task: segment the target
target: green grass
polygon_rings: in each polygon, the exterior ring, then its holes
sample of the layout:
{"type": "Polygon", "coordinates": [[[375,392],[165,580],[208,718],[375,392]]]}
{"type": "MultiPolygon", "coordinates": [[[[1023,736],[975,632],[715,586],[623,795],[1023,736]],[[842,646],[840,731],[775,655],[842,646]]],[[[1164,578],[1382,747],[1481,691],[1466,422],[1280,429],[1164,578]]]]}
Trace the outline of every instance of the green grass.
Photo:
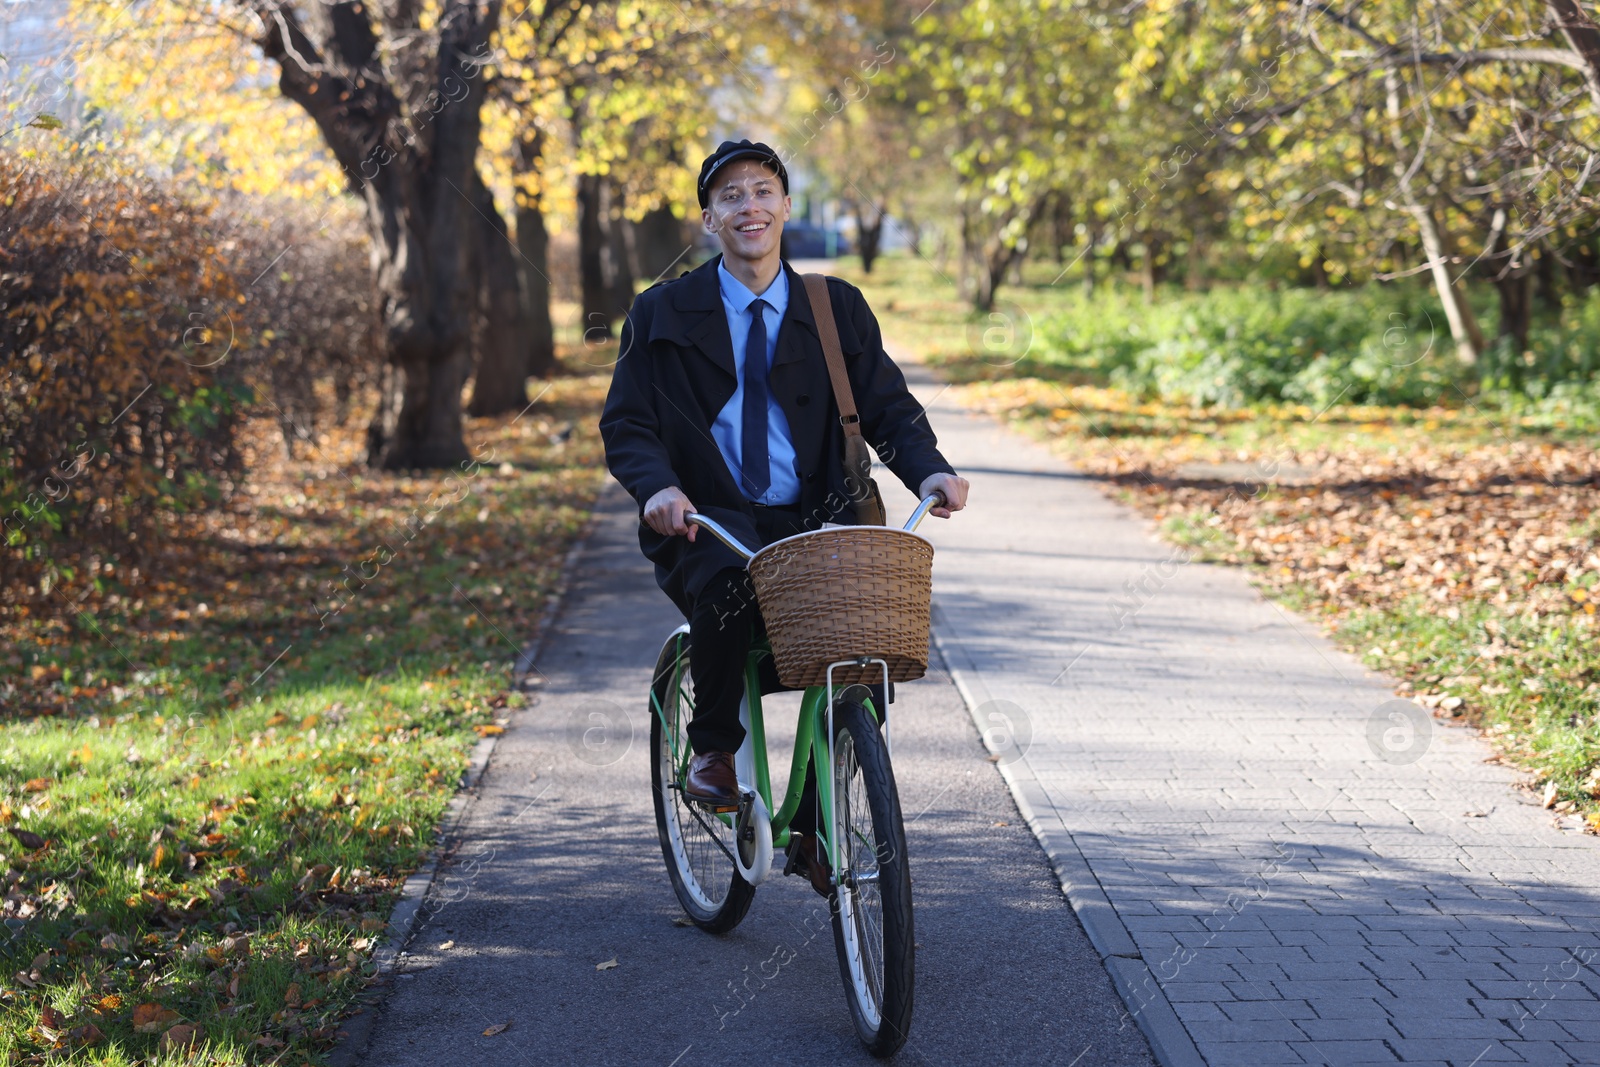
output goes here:
{"type": "Polygon", "coordinates": [[[322,444],[331,461],[259,474],[252,505],[172,544],[137,583],[114,578],[89,613],[18,611],[5,620],[7,674],[0,681],[12,718],[0,727],[0,848],[7,934],[0,942],[0,1064],[187,1062],[165,1034],[173,1025],[200,1025],[207,1063],[299,1063],[320,1058],[365,987],[396,890],[433,845],[436,826],[479,735],[496,732],[520,697],[507,691],[510,662],[557,586],[562,555],[583,526],[603,468],[593,425],[602,376],[560,378],[525,420],[476,420],[468,442],[487,462],[468,475],[373,477],[339,458],[357,455],[360,437],[322,444]],[[341,611],[331,614],[330,587],[353,573],[341,611]],[[371,563],[380,544],[394,549],[381,568],[371,563]],[[406,521],[432,515],[408,540],[406,521]]]}
{"type": "Polygon", "coordinates": [[[340,1007],[361,989],[370,941],[384,926],[394,875],[417,865],[463,763],[463,739],[491,718],[490,702],[504,686],[503,671],[475,666],[444,679],[405,670],[365,677],[340,661],[354,652],[346,638],[333,640],[290,670],[272,694],[221,712],[218,687],[176,684],[188,662],[167,674],[175,695],[131,702],[130,710],[70,723],[37,721],[8,729],[0,757],[9,821],[50,842],[40,850],[10,841],[11,888],[38,913],[7,919],[13,935],[3,954],[7,978],[0,1052],[8,1063],[40,1050],[36,1013],[47,1003],[75,1025],[93,1024],[106,1036],[105,1062],[130,1062],[148,1055],[158,1038],[134,1032],[132,1013],[137,1004],[157,1002],[185,1021],[203,1021],[214,1056],[243,1061],[270,1042],[326,1039],[340,1007]],[[298,981],[305,1009],[285,1011],[285,990],[298,981]],[[42,953],[34,989],[20,977],[42,953]],[[249,949],[225,947],[228,935],[243,932],[249,949]]]}
{"type": "MultiPolygon", "coordinates": [[[[1184,513],[1170,517],[1161,524],[1161,536],[1170,543],[1189,550],[1188,562],[1216,562],[1225,560],[1233,547],[1233,540],[1227,533],[1208,523],[1205,517],[1197,514],[1184,513]]],[[[1122,494],[1123,500],[1128,500],[1127,494],[1122,494]]]]}

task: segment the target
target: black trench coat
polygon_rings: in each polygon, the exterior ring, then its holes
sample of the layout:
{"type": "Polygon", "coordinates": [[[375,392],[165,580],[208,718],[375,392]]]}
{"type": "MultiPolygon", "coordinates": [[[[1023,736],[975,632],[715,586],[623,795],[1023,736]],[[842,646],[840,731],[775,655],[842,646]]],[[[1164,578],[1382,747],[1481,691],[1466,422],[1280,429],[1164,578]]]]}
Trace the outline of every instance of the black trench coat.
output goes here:
{"type": "MultiPolygon", "coordinates": [[[[637,501],[641,514],[639,534],[642,551],[655,565],[658,584],[688,618],[701,587],[721,569],[742,565],[736,555],[703,530],[691,545],[683,536],[661,537],[641,521],[644,505],[657,491],[677,485],[700,511],[752,547],[758,547],[753,507],[741,493],[710,432],[717,414],[731,398],[737,385],[733,351],[717,273],[720,257],[677,278],[651,287],[636,298],[622,329],[618,360],[600,422],[609,470],[637,501]]],[[[791,293],[780,329],[769,383],[790,425],[801,489],[800,509],[807,527],[854,522],[842,464],[843,435],[814,317],[801,276],[784,263],[791,293]]],[[[939,451],[921,405],[908,391],[903,374],[883,350],[879,326],[860,291],[843,280],[828,278],[829,293],[863,434],[892,472],[914,493],[930,474],[954,471],[939,451]]]]}

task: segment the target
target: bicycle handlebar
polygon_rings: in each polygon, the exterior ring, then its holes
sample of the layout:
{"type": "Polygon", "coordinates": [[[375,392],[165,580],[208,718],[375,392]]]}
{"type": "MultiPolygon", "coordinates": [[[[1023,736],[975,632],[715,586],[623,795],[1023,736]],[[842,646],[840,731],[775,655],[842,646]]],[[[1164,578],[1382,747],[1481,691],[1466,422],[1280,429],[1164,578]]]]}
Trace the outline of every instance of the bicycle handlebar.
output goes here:
{"type": "Polygon", "coordinates": [[[740,542],[719,524],[705,516],[693,512],[685,514],[684,521],[700,526],[715,536],[747,563],[753,558],[754,553],[740,542]]]}
{"type": "Polygon", "coordinates": [[[931,508],[944,505],[946,501],[944,494],[935,491],[921,501],[906,522],[903,529],[909,532],[916,529],[931,508]]]}
{"type": "MultiPolygon", "coordinates": [[[[713,520],[703,515],[691,512],[684,515],[685,522],[700,526],[715,536],[747,563],[752,559],[755,553],[740,542],[728,531],[713,520]]],[[[908,532],[914,531],[932,507],[942,506],[946,501],[943,493],[934,492],[919,502],[902,529],[908,532]]]]}

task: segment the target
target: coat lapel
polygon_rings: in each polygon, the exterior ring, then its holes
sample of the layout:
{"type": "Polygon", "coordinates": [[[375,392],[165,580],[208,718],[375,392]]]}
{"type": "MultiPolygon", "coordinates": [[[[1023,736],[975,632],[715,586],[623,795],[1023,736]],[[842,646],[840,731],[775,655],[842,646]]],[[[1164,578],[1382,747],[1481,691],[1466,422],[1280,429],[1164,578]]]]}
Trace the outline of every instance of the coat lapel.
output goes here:
{"type": "Polygon", "coordinates": [[[720,256],[691,272],[683,280],[684,284],[674,287],[672,305],[680,315],[674,325],[680,327],[682,338],[697,349],[712,363],[734,380],[737,376],[727,318],[723,310],[717,272],[720,256]]]}

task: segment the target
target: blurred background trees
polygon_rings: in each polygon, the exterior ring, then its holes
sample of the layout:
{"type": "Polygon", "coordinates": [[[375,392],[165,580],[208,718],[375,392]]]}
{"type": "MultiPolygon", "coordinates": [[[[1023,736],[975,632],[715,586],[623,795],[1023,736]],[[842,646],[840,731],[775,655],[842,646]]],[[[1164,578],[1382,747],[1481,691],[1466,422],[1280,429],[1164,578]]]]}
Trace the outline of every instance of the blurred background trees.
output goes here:
{"type": "MultiPolygon", "coordinates": [[[[245,411],[278,421],[286,450],[305,452],[328,420],[365,419],[372,467],[401,469],[463,462],[462,418],[520,413],[563,354],[604,362],[635,292],[706,258],[692,183],[701,156],[725,136],[766,138],[787,157],[796,185],[792,251],[851,249],[869,273],[884,255],[917,255],[957,287],[981,324],[1017,285],[1077,291],[1132,333],[1099,340],[1079,354],[1143,380],[1279,383],[1206,388],[1237,403],[1298,389],[1316,360],[1382,338],[1397,313],[1409,331],[1438,311],[1440,351],[1465,372],[1428,364],[1383,389],[1457,388],[1463,397],[1592,388],[1591,294],[1600,265],[1594,193],[1600,132],[1600,33],[1582,0],[1332,4],[1309,0],[980,0],[970,3],[611,0],[502,6],[498,0],[353,0],[317,5],[281,0],[29,0],[66,16],[49,100],[16,72],[6,88],[0,152],[13,210],[0,230],[7,392],[4,511],[23,510],[60,442],[23,429],[79,404],[72,441],[119,440],[126,477],[197,507],[243,476],[227,442],[229,421],[245,411]],[[1229,374],[1209,370],[1252,312],[1244,290],[1325,293],[1258,322],[1322,322],[1330,333],[1229,374]],[[172,419],[145,431],[139,407],[111,422],[152,381],[165,408],[211,411],[190,449],[172,419]],[[1134,344],[1140,325],[1169,319],[1123,311],[1128,291],[1146,305],[1200,308],[1170,319],[1171,338],[1134,344]],[[69,343],[67,321],[90,323],[114,306],[121,319],[98,343],[69,343]],[[198,375],[186,351],[227,332],[228,357],[198,375]],[[128,211],[176,227],[149,248],[128,211]],[[77,215],[43,209],[51,197],[75,199],[77,215]]],[[[55,513],[8,535],[24,555],[72,524],[55,513]]],[[[1098,328],[1064,323],[1058,348],[1077,353],[1098,328]]]]}

